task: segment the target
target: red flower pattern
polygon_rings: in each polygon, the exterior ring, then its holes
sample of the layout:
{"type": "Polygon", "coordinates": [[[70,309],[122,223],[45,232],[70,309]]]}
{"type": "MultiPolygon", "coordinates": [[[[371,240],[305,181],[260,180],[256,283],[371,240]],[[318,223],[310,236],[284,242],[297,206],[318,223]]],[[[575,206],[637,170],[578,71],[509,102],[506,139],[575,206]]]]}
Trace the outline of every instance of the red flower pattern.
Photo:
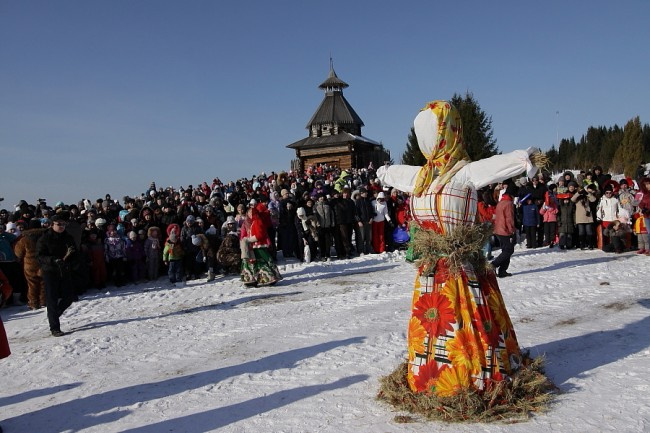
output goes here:
{"type": "Polygon", "coordinates": [[[439,293],[428,293],[421,296],[415,305],[413,311],[413,315],[419,319],[422,325],[432,336],[436,337],[443,334],[447,331],[453,331],[452,323],[455,322],[454,312],[447,297],[439,293]]]}

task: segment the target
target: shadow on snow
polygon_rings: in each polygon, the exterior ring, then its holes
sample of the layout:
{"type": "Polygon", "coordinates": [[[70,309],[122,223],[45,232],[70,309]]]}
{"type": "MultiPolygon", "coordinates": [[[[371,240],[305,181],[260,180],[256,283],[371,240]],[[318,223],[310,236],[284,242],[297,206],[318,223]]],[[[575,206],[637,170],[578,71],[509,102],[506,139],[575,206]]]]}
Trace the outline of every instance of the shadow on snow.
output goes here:
{"type": "MultiPolygon", "coordinates": [[[[589,371],[617,361],[646,349],[650,346],[650,315],[639,320],[628,324],[621,328],[592,332],[587,334],[555,341],[531,347],[531,356],[546,355],[546,372],[553,382],[566,392],[576,387],[565,383],[568,379],[586,377],[589,371]]],[[[646,308],[650,308],[650,299],[642,299],[637,302],[646,308]]]]}
{"type": "MultiPolygon", "coordinates": [[[[41,431],[46,426],[52,431],[62,431],[75,432],[94,426],[114,422],[126,416],[134,410],[128,407],[217,384],[229,378],[247,374],[256,374],[268,371],[293,368],[301,361],[336,348],[362,343],[366,337],[355,337],[349,339],[333,341],[279,353],[256,360],[191,375],[174,377],[160,382],[140,384],[78,398],[6,419],[3,423],[5,427],[14,431],[41,431]]],[[[357,375],[343,378],[328,384],[310,385],[277,392],[269,395],[191,415],[184,416],[129,430],[135,432],[152,432],[169,431],[200,432],[212,430],[240,420],[246,419],[321,393],[326,391],[346,387],[368,379],[368,375],[357,375]]],[[[42,395],[58,391],[58,386],[35,393],[42,395]]],[[[71,385],[66,385],[59,388],[70,389],[71,385]]],[[[15,402],[8,400],[6,404],[15,402]]]]}
{"type": "Polygon", "coordinates": [[[285,293],[278,293],[254,295],[244,297],[230,301],[221,302],[213,304],[197,306],[154,316],[140,317],[129,319],[122,319],[110,321],[93,322],[82,326],[72,328],[68,331],[71,333],[120,324],[149,320],[153,320],[162,318],[213,310],[227,310],[235,308],[246,303],[273,298],[279,298],[301,294],[303,292],[289,292],[285,293]]]}

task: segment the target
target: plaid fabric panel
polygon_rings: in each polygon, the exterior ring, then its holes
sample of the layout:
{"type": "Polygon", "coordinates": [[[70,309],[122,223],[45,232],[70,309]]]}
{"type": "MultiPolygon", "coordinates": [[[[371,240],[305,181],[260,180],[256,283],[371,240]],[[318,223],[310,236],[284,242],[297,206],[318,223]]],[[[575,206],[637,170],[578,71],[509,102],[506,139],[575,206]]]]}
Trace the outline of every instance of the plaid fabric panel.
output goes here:
{"type": "Polygon", "coordinates": [[[477,197],[476,190],[470,185],[460,183],[452,181],[447,183],[439,193],[428,192],[419,197],[411,197],[411,210],[413,218],[421,224],[429,221],[438,227],[446,234],[458,225],[472,224],[475,220],[477,209],[477,197]]]}

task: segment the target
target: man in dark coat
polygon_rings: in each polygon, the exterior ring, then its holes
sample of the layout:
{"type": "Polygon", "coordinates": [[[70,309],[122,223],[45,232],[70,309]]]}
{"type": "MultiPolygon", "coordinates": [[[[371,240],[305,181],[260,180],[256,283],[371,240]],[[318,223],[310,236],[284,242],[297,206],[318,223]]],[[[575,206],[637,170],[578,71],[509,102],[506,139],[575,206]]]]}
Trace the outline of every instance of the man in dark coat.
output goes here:
{"type": "Polygon", "coordinates": [[[372,221],[375,214],[374,208],[368,197],[368,191],[364,188],[359,188],[359,198],[355,201],[356,213],[355,217],[361,233],[360,239],[356,239],[357,254],[369,254],[372,250],[371,244],[372,236],[372,221]]]}
{"type": "Polygon", "coordinates": [[[46,293],[47,313],[50,329],[52,336],[59,337],[64,335],[60,328],[60,317],[63,313],[76,299],[74,292],[72,276],[72,269],[76,265],[77,255],[74,238],[65,231],[67,223],[61,215],[55,215],[52,219],[52,227],[45,232],[38,240],[36,250],[37,258],[41,266],[46,293]]]}
{"type": "Polygon", "coordinates": [[[350,191],[346,185],[340,194],[334,190],[334,198],[329,202],[333,210],[335,218],[335,230],[334,234],[336,251],[339,258],[352,258],[351,234],[353,224],[356,222],[356,208],[355,204],[350,198],[350,191]]]}

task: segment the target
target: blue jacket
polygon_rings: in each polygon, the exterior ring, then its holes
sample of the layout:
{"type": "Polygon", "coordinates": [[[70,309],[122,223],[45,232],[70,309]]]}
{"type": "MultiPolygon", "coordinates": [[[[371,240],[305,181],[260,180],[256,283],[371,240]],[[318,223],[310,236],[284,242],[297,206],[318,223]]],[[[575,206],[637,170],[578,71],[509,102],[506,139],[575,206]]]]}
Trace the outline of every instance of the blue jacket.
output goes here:
{"type": "Polygon", "coordinates": [[[522,206],[523,215],[522,216],[522,220],[523,226],[535,226],[539,225],[540,221],[540,216],[538,207],[533,203],[522,206]]]}
{"type": "Polygon", "coordinates": [[[13,251],[11,244],[16,240],[16,236],[10,233],[6,232],[0,236],[0,262],[16,262],[16,257],[13,251]]]}

